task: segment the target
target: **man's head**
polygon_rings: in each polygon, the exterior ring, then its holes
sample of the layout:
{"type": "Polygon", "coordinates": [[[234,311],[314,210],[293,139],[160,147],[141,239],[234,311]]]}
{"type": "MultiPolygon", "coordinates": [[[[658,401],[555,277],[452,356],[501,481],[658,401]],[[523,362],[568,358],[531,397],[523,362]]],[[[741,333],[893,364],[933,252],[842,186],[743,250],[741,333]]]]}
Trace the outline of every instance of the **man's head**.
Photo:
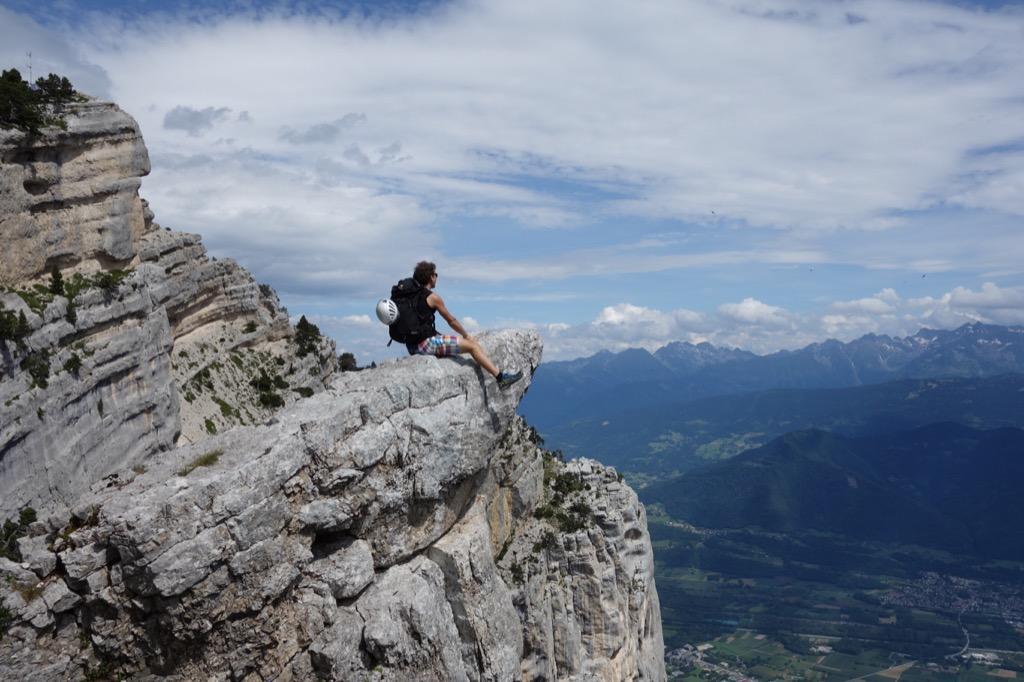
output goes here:
{"type": "Polygon", "coordinates": [[[429,286],[433,284],[433,277],[436,276],[436,265],[428,261],[420,261],[414,268],[413,278],[422,286],[429,286]]]}

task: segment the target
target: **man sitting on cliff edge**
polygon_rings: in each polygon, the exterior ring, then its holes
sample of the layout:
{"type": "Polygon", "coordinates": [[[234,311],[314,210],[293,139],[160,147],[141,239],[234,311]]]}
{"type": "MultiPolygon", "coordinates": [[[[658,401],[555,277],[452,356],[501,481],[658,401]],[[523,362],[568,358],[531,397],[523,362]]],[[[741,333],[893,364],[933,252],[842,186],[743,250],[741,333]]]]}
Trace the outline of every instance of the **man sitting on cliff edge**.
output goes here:
{"type": "MultiPolygon", "coordinates": [[[[434,263],[421,260],[415,267],[412,278],[417,286],[415,293],[409,292],[414,298],[412,303],[421,326],[421,330],[425,330],[425,337],[421,341],[405,343],[410,355],[422,354],[443,357],[467,353],[484,369],[495,377],[500,387],[505,388],[520,380],[524,374],[520,371],[512,373],[500,371],[489,358],[480,345],[448,310],[441,296],[434,291],[439,276],[434,263]],[[461,336],[438,334],[434,324],[435,312],[439,312],[452,329],[461,336]]],[[[397,288],[402,288],[403,282],[400,282],[397,288]]],[[[395,298],[394,290],[391,298],[395,298]]]]}

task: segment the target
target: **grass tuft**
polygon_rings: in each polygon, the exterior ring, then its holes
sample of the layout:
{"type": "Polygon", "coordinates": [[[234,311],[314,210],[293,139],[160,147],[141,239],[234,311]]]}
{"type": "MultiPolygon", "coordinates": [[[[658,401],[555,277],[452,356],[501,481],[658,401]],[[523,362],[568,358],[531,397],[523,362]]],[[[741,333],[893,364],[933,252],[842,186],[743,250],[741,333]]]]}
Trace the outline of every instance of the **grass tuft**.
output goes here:
{"type": "Polygon", "coordinates": [[[223,451],[219,449],[209,452],[196,458],[188,465],[179,470],[177,474],[184,477],[188,475],[197,468],[201,467],[212,466],[217,463],[223,451]]]}

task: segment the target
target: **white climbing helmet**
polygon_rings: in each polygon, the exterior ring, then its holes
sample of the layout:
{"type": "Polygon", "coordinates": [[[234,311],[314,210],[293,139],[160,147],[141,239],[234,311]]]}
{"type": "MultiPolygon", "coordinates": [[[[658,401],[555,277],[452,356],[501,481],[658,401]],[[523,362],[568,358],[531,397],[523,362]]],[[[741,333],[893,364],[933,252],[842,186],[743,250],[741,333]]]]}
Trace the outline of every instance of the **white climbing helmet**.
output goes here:
{"type": "Polygon", "coordinates": [[[376,306],[376,314],[378,318],[383,324],[390,325],[394,323],[399,318],[399,311],[395,303],[390,299],[381,299],[376,306]]]}

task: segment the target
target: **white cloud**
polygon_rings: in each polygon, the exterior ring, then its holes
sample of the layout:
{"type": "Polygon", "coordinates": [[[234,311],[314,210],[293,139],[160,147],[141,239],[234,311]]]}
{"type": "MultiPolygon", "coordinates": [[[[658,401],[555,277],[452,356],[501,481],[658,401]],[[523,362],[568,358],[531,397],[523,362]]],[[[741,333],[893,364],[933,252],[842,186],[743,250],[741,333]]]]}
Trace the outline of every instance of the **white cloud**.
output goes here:
{"type": "Polygon", "coordinates": [[[1024,287],[1000,287],[994,283],[986,282],[978,292],[961,286],[957,287],[938,298],[928,297],[909,299],[906,303],[909,308],[917,311],[920,317],[934,320],[942,326],[948,326],[957,322],[979,321],[1000,324],[1017,324],[1024,323],[1024,287]]]}
{"type": "MultiPolygon", "coordinates": [[[[706,316],[692,310],[680,309],[665,311],[624,303],[604,307],[590,323],[575,325],[563,323],[551,323],[540,325],[530,325],[541,333],[545,340],[545,359],[561,359],[594,353],[602,349],[621,350],[632,347],[642,347],[653,350],[672,340],[682,339],[697,342],[705,340],[708,323],[706,316]]],[[[526,326],[520,322],[517,326],[526,326]]]]}
{"type": "MultiPolygon", "coordinates": [[[[884,300],[881,293],[878,296],[859,299],[851,301],[844,301],[833,303],[832,308],[838,311],[860,312],[878,315],[889,314],[893,313],[895,309],[891,301],[884,300]]],[[[891,288],[885,291],[894,293],[891,288]]]]}
{"type": "Polygon", "coordinates": [[[979,290],[957,287],[941,296],[905,299],[892,289],[885,289],[873,297],[829,304],[826,312],[798,314],[748,298],[739,303],[720,306],[716,315],[704,315],[687,310],[665,311],[624,303],[603,308],[592,322],[578,325],[534,325],[545,339],[545,358],[549,360],[568,359],[592,354],[602,349],[621,350],[631,347],[643,347],[652,351],[672,341],[709,342],[719,346],[743,348],[758,353],[800,348],[810,343],[830,338],[848,341],[868,333],[908,336],[926,328],[948,329],[976,321],[1007,325],[1024,324],[1024,287],[1001,287],[987,282],[979,290]]]}
{"type": "Polygon", "coordinates": [[[779,307],[769,305],[753,298],[749,297],[738,303],[721,304],[718,308],[718,312],[724,317],[738,322],[757,325],[774,326],[787,325],[790,320],[786,311],[779,307]]]}
{"type": "Polygon", "coordinates": [[[599,325],[605,324],[612,325],[634,324],[640,322],[648,322],[661,317],[662,313],[651,309],[629,304],[619,304],[614,306],[604,307],[593,323],[599,325]]]}
{"type": "Polygon", "coordinates": [[[627,339],[630,335],[643,339],[664,337],[701,324],[704,318],[701,314],[690,310],[680,309],[664,312],[649,308],[623,303],[603,308],[592,323],[593,328],[609,330],[615,328],[623,330],[627,339]]]}
{"type": "MultiPolygon", "coordinates": [[[[202,109],[211,103],[253,115],[246,125],[219,123],[239,143],[310,170],[323,158],[338,163],[337,183],[400,194],[429,211],[420,228],[435,231],[433,218],[456,214],[506,216],[522,227],[580,227],[596,216],[637,215],[774,227],[814,234],[840,229],[893,231],[907,224],[906,212],[958,203],[977,209],[1022,215],[1018,153],[976,154],[1024,137],[1024,15],[1012,12],[978,12],[932,2],[866,0],[809,5],[789,0],[712,0],[696,3],[602,4],[599,12],[589,0],[546,2],[452,4],[433,14],[382,22],[332,21],[275,15],[196,21],[167,19],[79,33],[90,57],[112,75],[117,100],[140,118],[155,154],[210,152],[200,140],[171,139],[161,132],[152,115],[179,105],[202,109]],[[365,112],[365,121],[341,134],[332,133],[349,111],[365,112]],[[588,194],[551,193],[547,179],[576,183],[588,194]],[[466,183],[437,192],[429,184],[444,180],[466,183]],[[864,20],[850,24],[851,11],[864,20]]],[[[153,203],[158,214],[178,222],[181,202],[153,203]]],[[[670,254],[660,268],[687,267],[670,254]]],[[[229,182],[225,192],[245,192],[244,182],[229,182]]],[[[558,267],[529,271],[559,277],[558,267]]],[[[517,276],[512,263],[498,276],[517,276]]],[[[934,260],[933,267],[949,268],[949,261],[934,260]]]]}
{"type": "Polygon", "coordinates": [[[982,285],[981,290],[976,292],[963,287],[956,287],[949,295],[950,304],[957,307],[997,311],[1024,309],[1024,288],[1002,288],[991,282],[987,282],[982,285]]]}
{"type": "Polygon", "coordinates": [[[831,338],[863,335],[865,333],[877,331],[877,326],[871,317],[864,315],[830,314],[824,314],[821,319],[821,326],[826,335],[831,338]]]}

